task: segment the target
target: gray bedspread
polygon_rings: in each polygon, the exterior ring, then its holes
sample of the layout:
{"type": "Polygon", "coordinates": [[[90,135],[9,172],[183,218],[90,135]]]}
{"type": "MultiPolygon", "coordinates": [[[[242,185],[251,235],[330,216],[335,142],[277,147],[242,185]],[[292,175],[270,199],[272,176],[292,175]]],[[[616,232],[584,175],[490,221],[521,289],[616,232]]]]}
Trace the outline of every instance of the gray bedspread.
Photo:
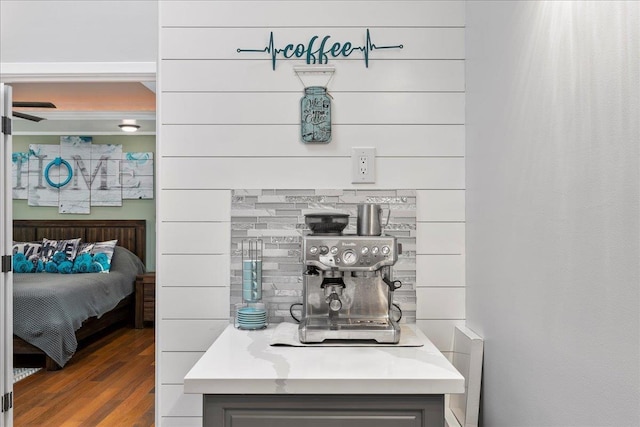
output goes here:
{"type": "Polygon", "coordinates": [[[144,272],[144,265],[134,254],[122,247],[115,247],[110,273],[58,274],[60,273],[35,273],[13,274],[14,314],[14,334],[42,350],[61,366],[65,365],[76,351],[78,343],[75,334],[85,320],[94,316],[99,317],[111,310],[125,297],[134,291],[135,276],[144,272]]]}

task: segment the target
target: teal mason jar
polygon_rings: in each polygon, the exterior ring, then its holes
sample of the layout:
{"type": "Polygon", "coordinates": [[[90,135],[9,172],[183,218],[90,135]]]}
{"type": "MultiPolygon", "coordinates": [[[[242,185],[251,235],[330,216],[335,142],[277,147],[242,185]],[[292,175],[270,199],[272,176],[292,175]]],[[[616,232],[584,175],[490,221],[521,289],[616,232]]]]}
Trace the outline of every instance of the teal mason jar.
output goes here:
{"type": "Polygon", "coordinates": [[[301,135],[304,143],[328,143],[331,139],[331,101],[328,95],[325,87],[317,86],[305,87],[305,94],[301,99],[301,135]]]}

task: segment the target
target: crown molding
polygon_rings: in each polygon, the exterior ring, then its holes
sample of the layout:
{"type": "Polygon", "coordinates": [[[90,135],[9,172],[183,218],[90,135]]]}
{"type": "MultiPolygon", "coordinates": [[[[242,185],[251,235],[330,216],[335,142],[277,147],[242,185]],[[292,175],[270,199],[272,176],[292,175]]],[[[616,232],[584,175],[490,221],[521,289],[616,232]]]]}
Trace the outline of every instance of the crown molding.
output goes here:
{"type": "Polygon", "coordinates": [[[31,113],[48,120],[55,121],[67,121],[90,120],[120,120],[124,119],[137,120],[145,120],[156,121],[156,112],[154,111],[147,112],[135,111],[39,111],[31,113]]]}
{"type": "Polygon", "coordinates": [[[50,131],[18,131],[12,132],[13,136],[65,136],[73,135],[86,136],[88,135],[93,136],[99,135],[102,136],[121,136],[125,137],[138,136],[155,136],[157,132],[146,131],[140,131],[130,134],[126,134],[120,130],[114,131],[58,131],[52,130],[50,131]]]}

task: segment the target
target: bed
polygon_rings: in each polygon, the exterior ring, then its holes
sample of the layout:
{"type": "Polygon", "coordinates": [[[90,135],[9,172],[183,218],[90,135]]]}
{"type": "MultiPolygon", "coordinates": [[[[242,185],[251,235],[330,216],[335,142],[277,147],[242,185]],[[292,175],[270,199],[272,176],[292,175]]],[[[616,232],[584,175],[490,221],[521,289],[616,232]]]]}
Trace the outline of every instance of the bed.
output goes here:
{"type": "Polygon", "coordinates": [[[39,354],[44,356],[46,370],[61,369],[70,359],[77,348],[78,342],[95,335],[118,323],[133,322],[135,276],[144,272],[146,229],[146,220],[13,220],[13,240],[19,242],[40,241],[44,238],[57,240],[79,238],[84,242],[100,242],[118,239],[118,245],[115,249],[109,273],[66,274],[52,273],[13,273],[14,287],[14,356],[39,354]]]}

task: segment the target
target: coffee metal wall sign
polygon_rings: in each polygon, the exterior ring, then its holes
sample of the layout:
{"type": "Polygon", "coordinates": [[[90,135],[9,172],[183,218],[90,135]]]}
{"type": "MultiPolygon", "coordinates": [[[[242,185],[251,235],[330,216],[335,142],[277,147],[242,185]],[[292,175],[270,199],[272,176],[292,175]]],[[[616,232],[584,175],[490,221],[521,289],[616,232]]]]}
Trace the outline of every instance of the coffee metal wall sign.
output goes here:
{"type": "Polygon", "coordinates": [[[331,101],[328,95],[325,87],[312,86],[305,88],[305,94],[301,100],[301,135],[303,143],[328,143],[331,139],[331,101]]]}
{"type": "Polygon", "coordinates": [[[329,58],[345,57],[349,57],[352,53],[358,51],[363,53],[365,65],[368,69],[370,53],[375,50],[392,49],[403,49],[403,44],[384,46],[379,46],[373,43],[369,29],[367,29],[365,43],[362,45],[355,45],[351,42],[330,42],[331,36],[327,35],[321,38],[317,35],[312,36],[307,43],[287,44],[283,47],[276,47],[273,32],[271,32],[268,44],[264,48],[258,49],[246,49],[238,48],[237,53],[251,52],[266,53],[271,56],[272,67],[274,71],[278,57],[282,57],[287,59],[296,58],[305,60],[307,64],[326,64],[329,58]]]}

